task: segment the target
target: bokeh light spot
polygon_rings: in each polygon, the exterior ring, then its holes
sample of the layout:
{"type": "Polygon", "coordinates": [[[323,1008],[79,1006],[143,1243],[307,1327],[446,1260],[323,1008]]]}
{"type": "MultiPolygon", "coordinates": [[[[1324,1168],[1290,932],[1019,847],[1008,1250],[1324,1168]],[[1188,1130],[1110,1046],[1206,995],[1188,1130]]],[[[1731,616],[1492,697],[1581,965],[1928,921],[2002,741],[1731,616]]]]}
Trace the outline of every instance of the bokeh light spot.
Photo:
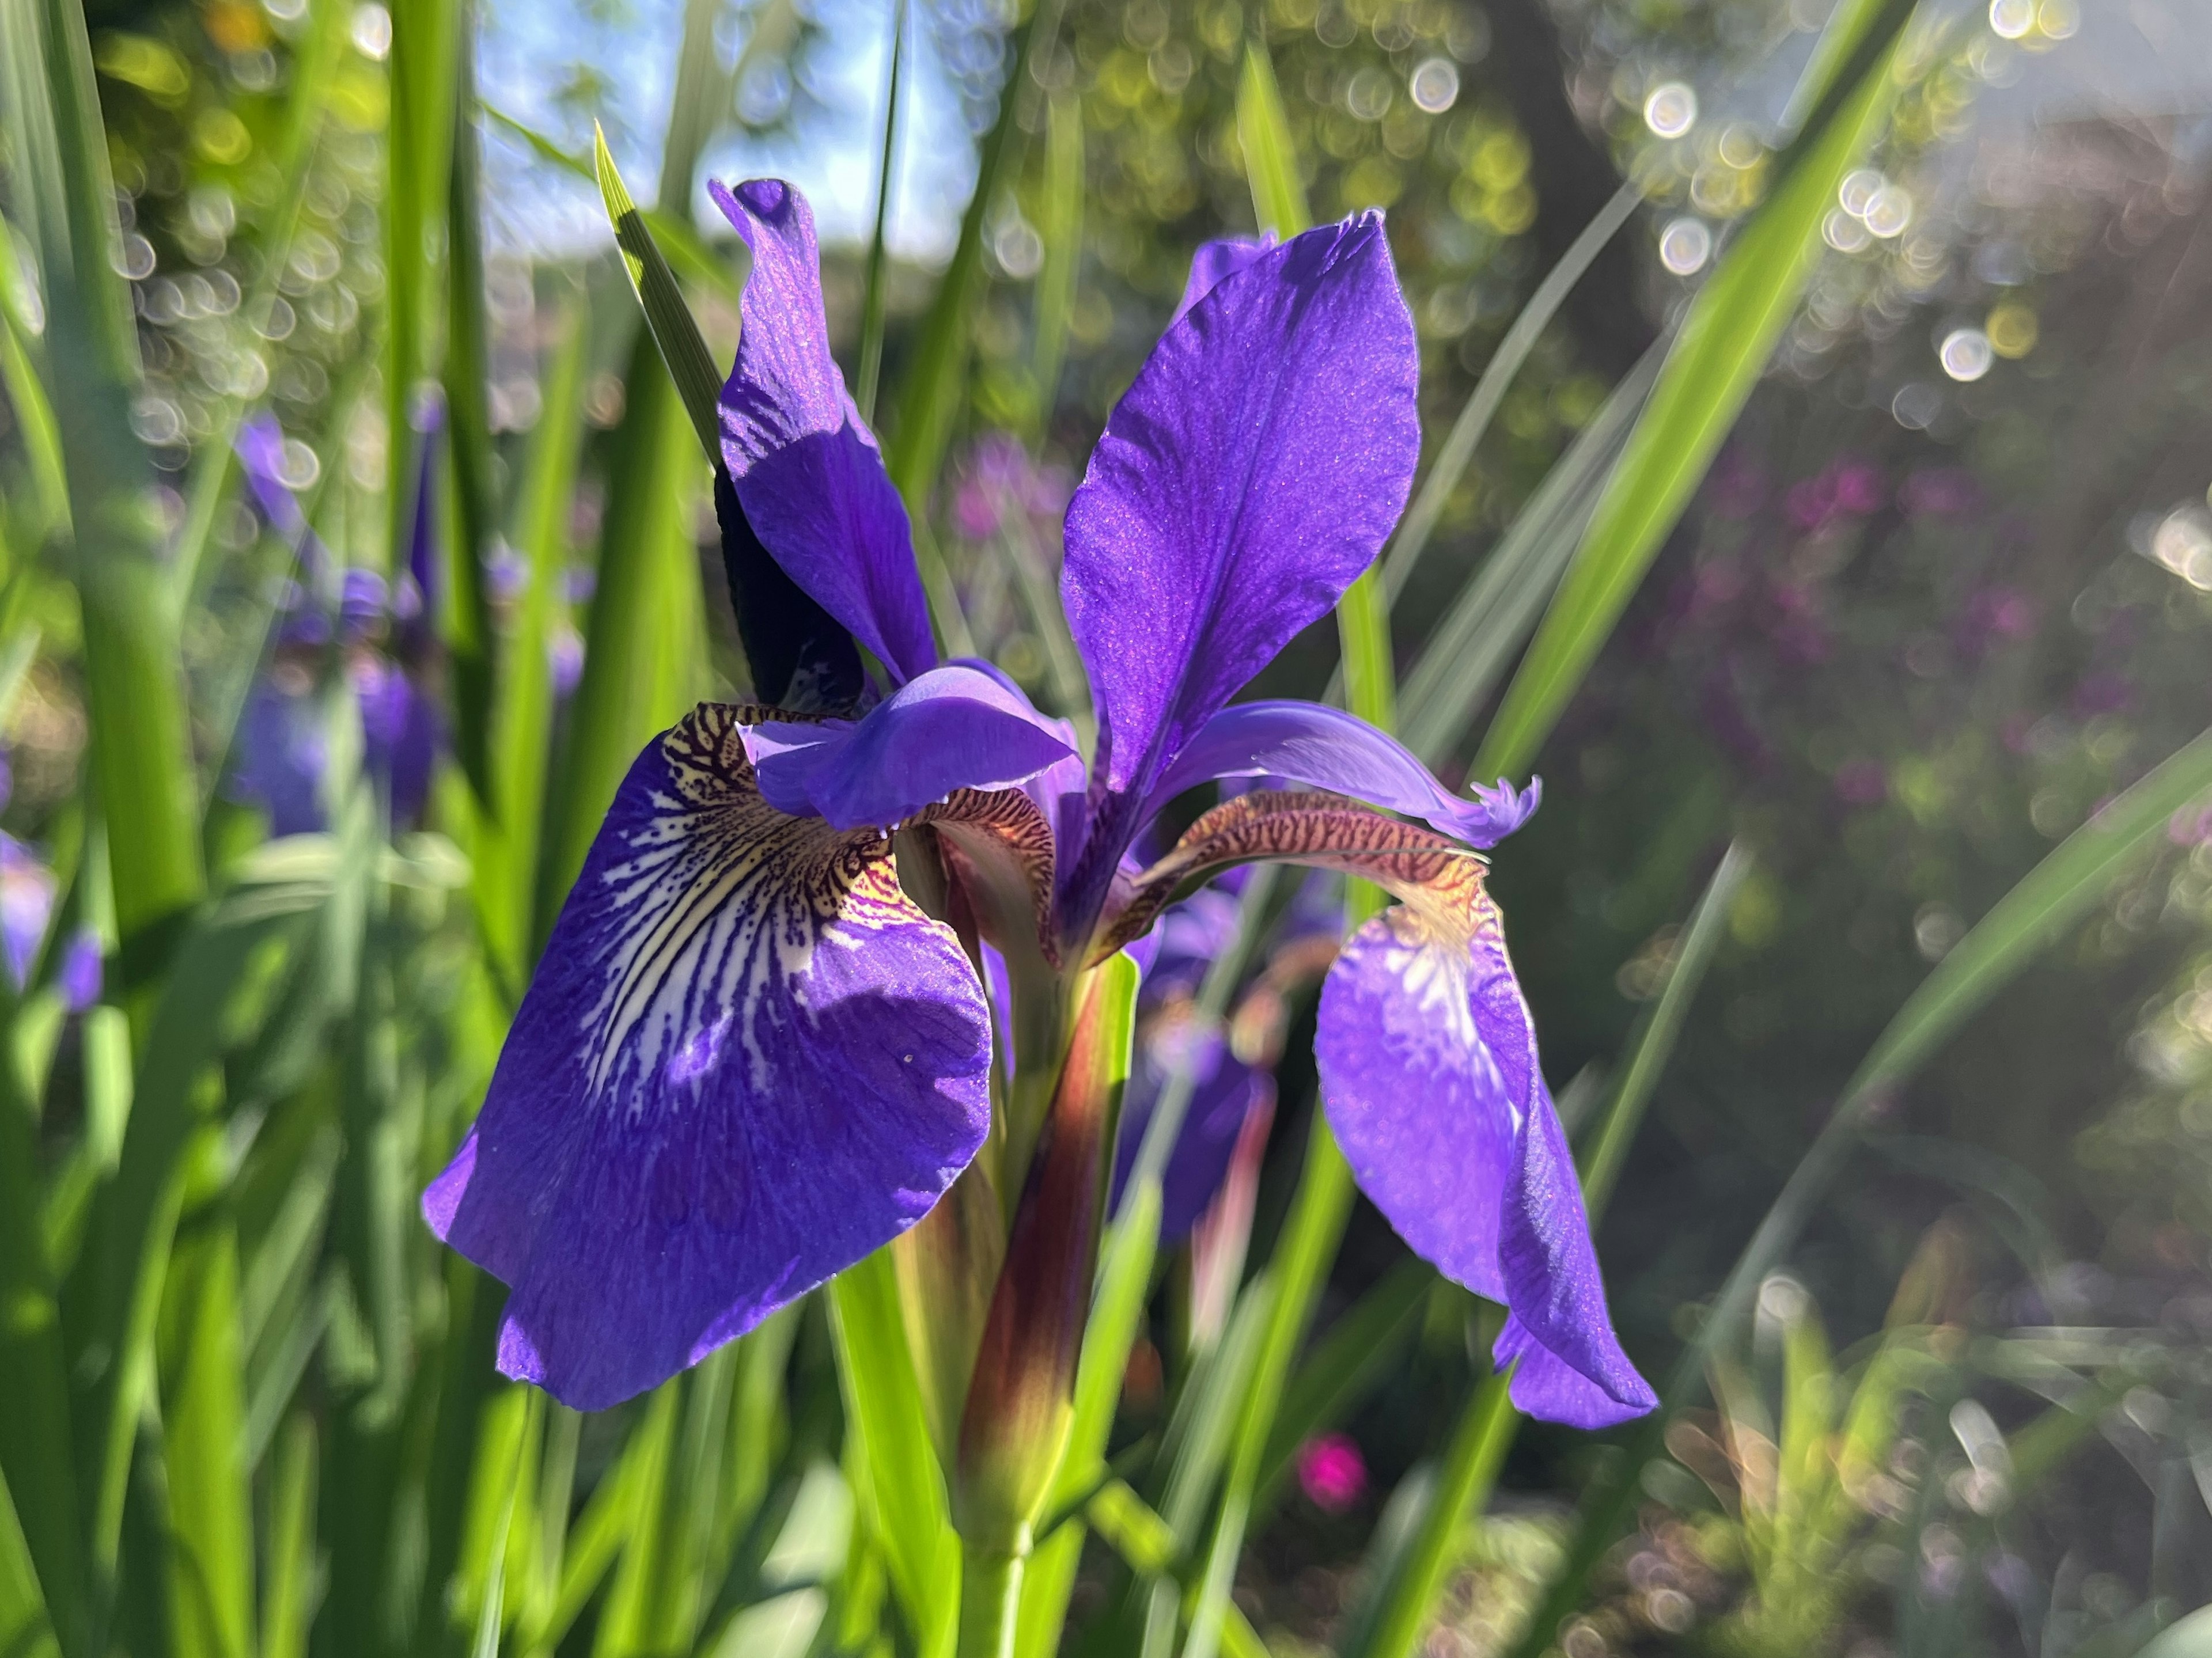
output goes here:
{"type": "Polygon", "coordinates": [[[1657,137],[1672,139],[1684,135],[1694,125],[1698,117],[1698,100],[1694,90],[1683,82],[1668,82],[1654,89],[1644,100],[1644,117],[1648,128],[1657,137]]]}
{"type": "Polygon", "coordinates": [[[1991,30],[2002,39],[2016,39],[2023,38],[2034,27],[2036,20],[2036,0],[1990,0],[1989,20],[1991,30]]]}
{"type": "Polygon", "coordinates": [[[1984,326],[1991,349],[1997,355],[2012,361],[2025,357],[2033,350],[2039,337],[2039,324],[2034,311],[2024,304],[2008,301],[1992,307],[1984,326]]]}
{"type": "Polygon", "coordinates": [[[1938,354],[1944,370],[1953,379],[1965,383],[1978,380],[1988,373],[1995,358],[1990,338],[1981,329],[1967,327],[1953,330],[1942,339],[1938,354]]]}
{"type": "Polygon", "coordinates": [[[1409,94],[1417,107],[1427,113],[1441,113],[1451,108],[1457,100],[1461,84],[1458,69],[1449,58],[1438,57],[1428,58],[1417,66],[1409,79],[1409,94]]]}
{"type": "Polygon", "coordinates": [[[1688,276],[1702,269],[1711,254],[1711,234],[1705,223],[1698,219],[1686,216],[1674,219],[1665,227],[1659,241],[1659,253],[1662,264],[1674,274],[1688,276]]]}

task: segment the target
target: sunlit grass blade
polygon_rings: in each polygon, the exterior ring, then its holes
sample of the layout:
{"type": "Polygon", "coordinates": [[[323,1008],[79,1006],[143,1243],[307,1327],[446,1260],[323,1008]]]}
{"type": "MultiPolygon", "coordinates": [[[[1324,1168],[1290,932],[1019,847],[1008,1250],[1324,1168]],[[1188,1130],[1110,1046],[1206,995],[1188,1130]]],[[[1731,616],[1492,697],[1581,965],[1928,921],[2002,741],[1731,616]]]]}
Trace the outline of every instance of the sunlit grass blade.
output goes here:
{"type": "Polygon", "coordinates": [[[218,1138],[204,1131],[195,1137],[194,1166],[188,1174],[187,1215],[180,1228],[167,1274],[160,1340],[162,1449],[170,1520],[170,1621],[177,1658],[231,1658],[252,1649],[255,1623],[253,1502],[246,1434],[243,1365],[239,1339],[236,1224],[220,1191],[223,1173],[218,1138]]]}
{"type": "Polygon", "coordinates": [[[723,380],[665,257],[644,222],[621,178],[604,136],[595,126],[594,149],[597,179],[622,258],[653,338],[703,452],[712,463],[720,454],[719,398],[723,380]]]}
{"type": "Polygon", "coordinates": [[[1633,183],[1623,185],[1577,237],[1533,292],[1493,350],[1482,374],[1438,450],[1382,559],[1382,579],[1387,597],[1395,604],[1426,548],[1451,494],[1464,476],[1491,422],[1545,330],[1578,281],[1643,201],[1642,191],[1633,183]]]}
{"type": "Polygon", "coordinates": [[[516,539],[528,572],[513,633],[504,651],[493,718],[495,819],[482,824],[477,838],[475,875],[480,920],[503,993],[512,1003],[532,967],[532,912],[554,708],[552,652],[567,610],[568,522],[583,436],[582,387],[588,332],[584,306],[574,303],[561,307],[551,326],[556,339],[547,367],[543,409],[519,484],[516,539]]]}
{"type": "MultiPolygon", "coordinates": [[[[1109,1479],[1091,1501],[1085,1512],[1099,1535],[1133,1571],[1143,1578],[1159,1578],[1174,1571],[1177,1560],[1174,1529],[1125,1482],[1109,1479]]],[[[1232,1603],[1224,1612],[1221,1644],[1232,1658],[1267,1658],[1268,1649],[1242,1611],[1232,1603]]],[[[1163,1587],[1171,1593],[1172,1583],[1163,1587]]]]}
{"type": "Polygon", "coordinates": [[[884,117],[884,133],[877,177],[872,232],[868,247],[854,400],[863,422],[872,422],[879,380],[885,324],[888,256],[887,233],[892,197],[896,189],[900,131],[902,78],[907,51],[910,5],[908,0],[891,0],[893,19],[884,117]]]}
{"type": "Polygon", "coordinates": [[[1044,252],[1034,288],[1030,379],[1033,394],[1032,436],[1042,435],[1054,409],[1073,312],[1080,269],[1086,166],[1081,101],[1071,92],[1051,95],[1047,107],[1044,163],[1036,224],[1044,252]]]}
{"type": "Polygon", "coordinates": [[[1820,228],[1841,182],[1885,127],[1900,88],[1893,69],[1898,38],[1912,5],[1855,0],[1839,24],[1878,46],[1823,125],[1808,128],[1805,142],[1771,194],[1735,240],[1692,305],[1644,413],[1601,497],[1583,543],[1476,756],[1474,774],[1486,778],[1523,770],[1563,712],[1750,396],[1824,249],[1820,228]]]}
{"type": "Polygon", "coordinates": [[[479,802],[495,813],[500,805],[492,777],[491,732],[496,650],[486,574],[501,523],[489,404],[489,328],[485,303],[479,149],[473,93],[475,49],[474,0],[453,0],[457,39],[446,197],[445,336],[442,379],[457,531],[446,550],[440,619],[449,671],[454,755],[479,802]]]}
{"type": "Polygon", "coordinates": [[[1416,1325],[1418,1315],[1437,1280],[1435,1269],[1410,1254],[1332,1323],[1287,1385],[1263,1459],[1255,1511],[1267,1505],[1269,1496],[1287,1474],[1300,1446],[1312,1436],[1328,1428],[1388,1374],[1416,1325]]]}
{"type": "Polygon", "coordinates": [[[881,1249],[832,1280],[828,1294],[841,1384],[846,1404],[848,1434],[855,1435],[860,1512],[885,1554],[892,1581],[924,1658],[949,1658],[957,1630],[960,1596],[957,1539],[951,1527],[945,1476],[932,1446],[898,1303],[896,1277],[889,1252],[881,1249]]]}
{"type": "Polygon", "coordinates": [[[66,477],[58,422],[34,355],[45,323],[36,299],[24,290],[12,238],[0,220],[0,389],[5,392],[31,477],[37,522],[42,535],[67,526],[69,513],[66,477]]]}
{"type": "Polygon", "coordinates": [[[1409,748],[1433,765],[1447,758],[1536,623],[1582,537],[1606,479],[1646,401],[1664,356],[1656,346],[1629,374],[1555,464],[1430,635],[1407,677],[1403,693],[1402,737],[1409,748]]]}
{"type": "Polygon", "coordinates": [[[1286,114],[1266,46],[1256,39],[1247,46],[1238,82],[1236,110],[1237,132],[1259,228],[1285,240],[1310,227],[1312,218],[1286,114]]]}
{"type": "Polygon", "coordinates": [[[1550,1643],[1558,1624],[1577,1603],[1586,1576],[1609,1544],[1634,1494],[1638,1471],[1656,1451],[1672,1414],[1693,1401],[1711,1356],[1738,1331],[1761,1282],[1778,1265],[1869,1127],[1876,1108],[2014,977],[2081,920],[2116,884],[2163,845],[2172,814],[2212,792],[2212,732],[2206,732],[2108,804],[2013,887],[1933,969],[1887,1024],[1838,1096],[1835,1108],[1771,1205],[1663,1388],[1661,1408],[1641,1424],[1620,1461],[1587,1493],[1562,1564],[1515,1652],[1516,1658],[1534,1658],[1550,1643]]]}
{"type": "Polygon", "coordinates": [[[88,769],[111,824],[114,891],[123,943],[118,975],[127,987],[144,984],[203,890],[177,641],[162,593],[161,526],[153,509],[154,469],[127,422],[140,374],[134,315],[118,265],[115,198],[82,10],[69,0],[13,0],[0,14],[0,57],[10,64],[6,117],[13,161],[14,197],[37,252],[47,309],[46,368],[70,489],[89,728],[88,769]]]}
{"type": "MultiPolygon", "coordinates": [[[[733,244],[727,257],[707,240],[685,218],[652,204],[637,205],[636,210],[673,270],[734,307],[742,301],[744,250],[741,243],[733,244]]],[[[503,110],[480,100],[477,107],[489,119],[524,143],[540,159],[598,189],[599,175],[592,160],[571,155],[549,137],[503,110]]],[[[785,0],[774,0],[770,10],[785,0]]]]}
{"type": "Polygon", "coordinates": [[[652,1394],[646,1414],[633,1432],[630,1451],[638,1460],[626,1473],[623,1492],[629,1507],[620,1562],[598,1619],[592,1646],[592,1658],[629,1658],[653,1651],[648,1626],[656,1609],[651,1602],[658,1561],[664,1542],[661,1527],[684,1380],[679,1376],[663,1384],[652,1394]]]}
{"type": "Polygon", "coordinates": [[[37,1574],[3,1475],[0,1475],[0,1651],[26,1658],[58,1658],[61,1650],[56,1643],[37,1574]]]}

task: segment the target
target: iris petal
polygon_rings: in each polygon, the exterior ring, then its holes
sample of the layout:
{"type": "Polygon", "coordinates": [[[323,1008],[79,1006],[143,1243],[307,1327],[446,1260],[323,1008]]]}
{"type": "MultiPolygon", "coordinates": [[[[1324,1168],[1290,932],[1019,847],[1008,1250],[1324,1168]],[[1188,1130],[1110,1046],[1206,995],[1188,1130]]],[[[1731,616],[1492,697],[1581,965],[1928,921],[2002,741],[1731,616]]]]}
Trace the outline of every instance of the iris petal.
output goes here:
{"type": "Polygon", "coordinates": [[[1418,1254],[1511,1314],[1492,1355],[1501,1365],[1518,1357],[1510,1396],[1525,1412],[1584,1427],[1601,1426],[1650,1411],[1656,1400],[1622,1352],[1612,1330],[1578,1186],[1538,1063],[1534,1023],[1504,948],[1501,920],[1484,887],[1485,861],[1447,836],[1326,793],[1255,791],[1209,811],[1135,884],[1131,902],[1103,932],[1105,943],[1143,929],[1175,888],[1233,863],[1269,859],[1358,874],[1383,886],[1403,902],[1368,921],[1344,946],[1325,981],[1315,1048],[1329,1121],[1361,1187],[1418,1254]]]}
{"type": "Polygon", "coordinates": [[[720,401],[723,457],[747,521],[783,570],[903,682],[928,670],[937,659],[904,507],[849,397],[829,348],[813,218],[802,195],[780,180],[752,180],[731,190],[714,184],[709,192],[751,251],[752,264],[742,300],[742,329],[735,365],[720,401]]]}
{"type": "Polygon", "coordinates": [[[1534,811],[1541,795],[1537,783],[1517,793],[1504,779],[1495,790],[1475,787],[1473,800],[1457,797],[1443,787],[1416,756],[1390,736],[1347,712],[1301,701],[1257,701],[1234,705],[1215,714],[1169,768],[1146,805],[1146,817],[1182,791],[1218,778],[1270,776],[1350,796],[1417,818],[1477,849],[1490,847],[1520,827],[1534,811]]]}
{"type": "Polygon", "coordinates": [[[644,751],[624,781],[523,1001],[475,1130],[423,1201],[438,1235],[513,1287],[501,1339],[500,1367],[580,1408],[603,1407],[653,1387],[919,1220],[975,1153],[988,1128],[989,1020],[982,993],[952,929],[926,917],[898,889],[884,841],[777,813],[760,799],[738,734],[738,710],[705,705],[644,751]]]}
{"type": "Polygon", "coordinates": [[[1417,344],[1376,213],[1303,234],[1222,280],[1168,331],[1112,415],[1067,513],[1062,592],[1072,631],[1088,668],[1100,723],[1100,777],[1109,794],[1069,885],[1070,916],[1078,928],[1095,915],[1151,786],[1195,732],[1300,629],[1323,615],[1377,553],[1404,504],[1419,450],[1417,344]]]}
{"type": "Polygon", "coordinates": [[[796,815],[818,815],[840,831],[869,825],[889,829],[959,789],[999,790],[1013,787],[1075,755],[1073,748],[1018,693],[991,676],[964,665],[947,665],[916,677],[856,723],[764,724],[748,735],[763,796],[778,810],[796,815]]]}
{"type": "Polygon", "coordinates": [[[1496,909],[1474,880],[1459,893],[1398,906],[1371,920],[1346,944],[1325,984],[1315,1048],[1329,1121],[1361,1187],[1415,1252],[1477,1293],[1505,1304],[1510,1316],[1492,1351],[1500,1368],[1518,1358],[1509,1394],[1523,1412],[1584,1428],[1603,1427],[1649,1412],[1657,1401],[1614,1338],[1574,1169],[1537,1063],[1533,1024],[1505,952],[1496,909]]]}
{"type": "Polygon", "coordinates": [[[1184,291],[1170,319],[1170,325],[1180,320],[1220,282],[1248,266],[1279,245],[1273,231],[1256,238],[1232,237],[1218,239],[1201,244],[1194,254],[1184,291]]]}

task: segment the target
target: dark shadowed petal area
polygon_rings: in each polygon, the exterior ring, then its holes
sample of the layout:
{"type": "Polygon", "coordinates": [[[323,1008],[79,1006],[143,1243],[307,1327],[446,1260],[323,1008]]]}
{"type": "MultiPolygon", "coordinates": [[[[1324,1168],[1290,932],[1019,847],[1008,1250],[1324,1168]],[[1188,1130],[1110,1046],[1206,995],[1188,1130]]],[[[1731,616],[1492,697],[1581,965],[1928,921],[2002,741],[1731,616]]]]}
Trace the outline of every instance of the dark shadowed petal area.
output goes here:
{"type": "Polygon", "coordinates": [[[982,994],[952,930],[924,916],[899,890],[882,841],[776,813],[756,793],[732,709],[706,705],[647,749],[630,770],[561,917],[507,1041],[477,1127],[422,1204],[434,1231],[513,1287],[500,1342],[500,1367],[580,1408],[600,1408],[632,1396],[696,1360],[920,1219],[976,1151],[988,1127],[989,1022],[982,994]]]}
{"type": "Polygon", "coordinates": [[[1250,264],[1279,245],[1273,231],[1257,238],[1231,237],[1214,240],[1202,244],[1194,255],[1185,288],[1170,323],[1179,322],[1194,306],[1224,279],[1250,264]]]}
{"type": "Polygon", "coordinates": [[[1404,504],[1419,449],[1417,346],[1377,213],[1304,234],[1223,280],[1165,334],[1111,417],[1067,513],[1063,595],[1072,629],[1089,670],[1099,719],[1102,780],[1126,799],[1109,805],[1084,853],[1073,910],[1097,904],[1143,798],[1189,738],[1302,628],[1322,616],[1378,552],[1404,504]]]}
{"type": "Polygon", "coordinates": [[[820,815],[833,829],[892,828],[959,789],[997,790],[1016,786],[1076,752],[1018,692],[971,667],[949,665],[930,671],[906,685],[856,723],[770,724],[757,727],[749,740],[763,797],[779,810],[796,815],[820,815]]]}
{"type": "Polygon", "coordinates": [[[1533,813],[1541,795],[1537,783],[1519,793],[1502,780],[1496,790],[1475,787],[1474,799],[1460,798],[1443,787],[1419,759],[1391,737],[1348,712],[1300,701],[1260,701],[1231,706],[1215,714],[1182,751],[1153,789],[1144,814],[1148,817],[1178,793],[1218,778],[1271,776],[1346,795],[1420,819],[1474,847],[1488,848],[1516,829],[1533,813]]]}
{"type": "Polygon", "coordinates": [[[1649,1412],[1656,1399],[1623,1354],[1612,1331],[1577,1180],[1539,1069],[1532,1022],[1505,952],[1498,914],[1473,874],[1435,884],[1364,926],[1345,946],[1324,987],[1316,1048],[1329,1121],[1360,1185],[1414,1251],[1477,1293],[1505,1304],[1511,1316],[1493,1351],[1498,1365],[1521,1359],[1510,1391],[1516,1407],[1543,1418],[1593,1429],[1649,1412]]]}
{"type": "Polygon", "coordinates": [[[927,671],[937,658],[903,506],[849,397],[829,347],[812,216],[802,195],[780,180],[751,180],[730,190],[715,183],[709,191],[752,252],[752,266],[743,293],[741,343],[720,403],[723,456],[749,525],[791,578],[902,681],[927,671]]]}

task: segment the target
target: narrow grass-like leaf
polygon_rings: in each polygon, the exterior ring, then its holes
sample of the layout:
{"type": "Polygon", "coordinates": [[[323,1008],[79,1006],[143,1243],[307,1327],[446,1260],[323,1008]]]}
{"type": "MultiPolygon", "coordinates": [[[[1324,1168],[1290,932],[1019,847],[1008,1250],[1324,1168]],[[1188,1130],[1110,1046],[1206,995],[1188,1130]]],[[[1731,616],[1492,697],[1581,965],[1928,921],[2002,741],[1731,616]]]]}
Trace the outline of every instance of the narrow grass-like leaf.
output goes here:
{"type": "Polygon", "coordinates": [[[553,714],[552,651],[558,625],[567,610],[568,519],[583,435],[582,383],[587,336],[584,308],[574,303],[560,307],[553,325],[556,339],[545,379],[544,405],[520,483],[516,539],[529,573],[513,634],[503,657],[493,718],[495,817],[480,828],[475,862],[478,912],[500,982],[511,1004],[527,979],[532,963],[532,921],[553,714]]]}
{"type": "Polygon", "coordinates": [[[1044,166],[1036,218],[1043,253],[1033,294],[1030,382],[1033,392],[1032,436],[1042,435],[1055,406],[1081,266],[1085,156],[1081,100],[1070,91],[1051,95],[1047,107],[1044,166]]]}
{"type": "Polygon", "coordinates": [[[2165,843],[2166,826],[2176,811],[2212,792],[2212,731],[2207,731],[2104,807],[2011,889],[1935,968],[1893,1017],[1840,1094],[1836,1108],[1770,1206],[1662,1392],[1662,1407],[1644,1420],[1612,1473],[1600,1477],[1585,1497],[1563,1562],[1515,1652],[1515,1658],[1536,1658],[1577,1601],[1587,1576],[1613,1538],[1644,1461],[1658,1452],[1667,1422],[1695,1399],[1711,1356],[1738,1331],[1762,1281],[1779,1263],[1869,1128],[1875,1109],[2017,975],[2081,920],[2121,878],[2165,843]]]}
{"type": "Polygon", "coordinates": [[[1664,357],[1662,347],[1654,347],[1629,374],[1552,468],[1428,639],[1406,679],[1402,738],[1413,751],[1433,765],[1447,758],[1534,626],[1579,544],[1608,474],[1646,402],[1664,357]]]}
{"type": "Polygon", "coordinates": [[[1528,298],[1499,342],[1437,452],[1382,559],[1382,577],[1387,597],[1395,603],[1426,548],[1453,490],[1457,487],[1505,395],[1554,315],[1583,274],[1644,200],[1640,188],[1625,183],[1567,249],[1528,298]]]}
{"type": "MultiPolygon", "coordinates": [[[[37,1621],[50,1618],[66,1658],[85,1658],[92,1651],[94,1599],[81,1528],[81,1511],[70,1460],[72,1419],[57,1302],[39,1220],[36,1144],[31,1115],[6,1078],[0,1078],[0,1480],[15,1497],[13,1527],[20,1527],[25,1557],[44,1603],[37,1621]]],[[[32,1603],[19,1590],[9,1596],[24,1628],[34,1620],[32,1603]]]]}
{"type": "Polygon", "coordinates": [[[720,455],[719,398],[723,380],[665,258],[623,184],[604,135],[595,125],[594,152],[597,179],[623,260],[652,336],[704,453],[712,464],[720,455]]]}
{"type": "Polygon", "coordinates": [[[1899,90],[1893,68],[1897,40],[1912,5],[1887,5],[1879,21],[1871,15],[1881,0],[1855,0],[1846,16],[1880,46],[1861,75],[1848,82],[1830,120],[1808,131],[1803,148],[1693,301],[1645,411],[1596,507],[1588,532],[1477,756],[1474,774],[1486,778],[1522,770],[1551,731],[1682,512],[1762,373],[1825,247],[1819,231],[1841,182],[1886,125],[1899,90]]]}
{"type": "MultiPolygon", "coordinates": [[[[712,245],[684,217],[647,203],[635,209],[674,270],[708,290],[733,308],[741,302],[745,250],[741,243],[734,243],[727,255],[712,245]]],[[[494,105],[479,100],[481,113],[524,143],[542,160],[597,189],[599,178],[592,161],[572,155],[540,131],[494,105]]],[[[772,0],[770,11],[788,0],[772,0]]]]}
{"type": "Polygon", "coordinates": [[[223,1175],[218,1138],[204,1129],[196,1138],[186,1201],[193,1211],[181,1229],[167,1273],[161,1341],[163,1443],[170,1521],[170,1629],[176,1658],[245,1658],[253,1645],[255,1623],[253,1505],[246,1432],[243,1365],[238,1335],[238,1269],[235,1223],[219,1192],[223,1175]]]}
{"type": "Polygon", "coordinates": [[[1312,218],[1290,127],[1265,44],[1256,39],[1248,44],[1237,87],[1236,110],[1237,132],[1259,228],[1285,240],[1310,227],[1312,218]]]}
{"type": "Polygon", "coordinates": [[[473,92],[475,50],[474,0],[452,0],[456,36],[446,207],[446,335],[442,379],[458,531],[447,547],[440,616],[449,671],[454,754],[478,801],[496,813],[500,805],[492,775],[491,739],[495,647],[486,575],[500,525],[489,401],[489,348],[482,239],[479,145],[473,92]]]}
{"type": "Polygon", "coordinates": [[[1287,1474],[1301,1444],[1339,1419],[1387,1373],[1415,1327],[1419,1312],[1437,1280],[1434,1267],[1409,1254],[1330,1325],[1286,1388],[1263,1460],[1256,1507],[1266,1508],[1270,1494],[1287,1474]]]}
{"type": "Polygon", "coordinates": [[[650,1598],[663,1540],[661,1521],[684,1383],[680,1376],[662,1384],[651,1396],[644,1418],[633,1431],[630,1453],[639,1460],[626,1470],[622,1491],[629,1507],[620,1562],[592,1637],[592,1658],[629,1658],[651,1652],[650,1623],[655,1611],[650,1598]]]}
{"type": "Polygon", "coordinates": [[[3,1475],[0,1477],[0,1651],[14,1658],[59,1658],[60,1649],[56,1643],[36,1570],[3,1475]]]}
{"type": "Polygon", "coordinates": [[[891,201],[896,185],[902,79],[906,54],[910,8],[909,0],[891,0],[893,17],[884,118],[884,132],[877,179],[873,225],[867,257],[854,400],[863,422],[872,422],[880,374],[885,324],[888,256],[887,233],[891,201]]]}
{"type": "Polygon", "coordinates": [[[925,1658],[944,1658],[951,1651],[959,1606],[958,1542],[951,1525],[945,1475],[934,1455],[900,1310],[894,1266],[888,1251],[880,1250],[833,1279],[827,1292],[848,1432],[857,1436],[857,1493],[865,1521],[884,1552],[890,1576],[925,1658]]]}

